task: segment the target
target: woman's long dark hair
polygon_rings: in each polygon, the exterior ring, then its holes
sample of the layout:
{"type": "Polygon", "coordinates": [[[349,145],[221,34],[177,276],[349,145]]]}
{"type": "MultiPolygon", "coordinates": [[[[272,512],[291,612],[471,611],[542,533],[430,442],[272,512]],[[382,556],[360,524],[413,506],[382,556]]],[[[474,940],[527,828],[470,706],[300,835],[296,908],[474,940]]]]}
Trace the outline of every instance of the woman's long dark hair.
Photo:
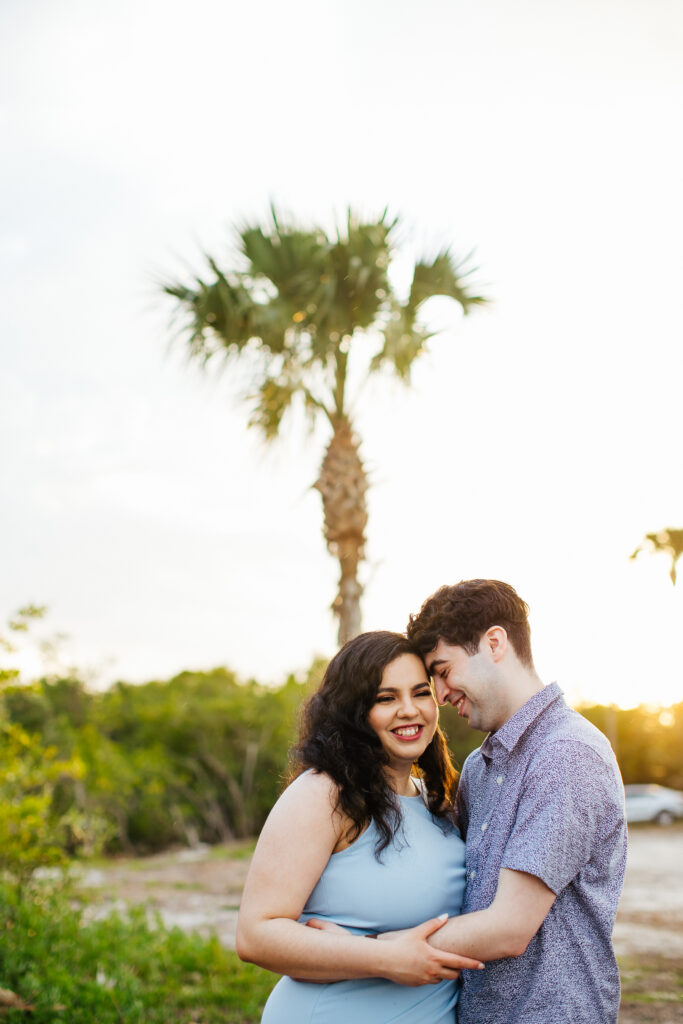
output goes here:
{"type": "MultiPolygon", "coordinates": [[[[369,711],[374,704],[384,669],[400,655],[411,654],[422,660],[422,656],[403,635],[385,631],[363,633],[345,644],[328,665],[321,685],[303,707],[299,739],[293,754],[295,776],[309,769],[327,773],[338,786],[338,808],[350,818],[352,825],[348,835],[350,841],[355,840],[370,820],[374,820],[379,833],[376,855],[385,849],[396,833],[402,821],[399,803],[389,785],[384,771],[388,758],[377,735],[367,721],[369,711]]],[[[443,734],[438,727],[433,739],[417,762],[426,792],[427,805],[433,816],[444,821],[452,821],[457,778],[443,734]]]]}

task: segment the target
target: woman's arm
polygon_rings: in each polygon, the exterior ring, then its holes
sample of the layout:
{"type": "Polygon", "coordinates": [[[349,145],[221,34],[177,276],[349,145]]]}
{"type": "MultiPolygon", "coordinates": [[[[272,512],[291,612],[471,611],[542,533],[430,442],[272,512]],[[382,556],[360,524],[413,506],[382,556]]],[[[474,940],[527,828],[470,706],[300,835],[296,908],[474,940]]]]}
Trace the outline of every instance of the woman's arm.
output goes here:
{"type": "Polygon", "coordinates": [[[376,942],[344,932],[329,933],[306,927],[298,919],[309,896],[319,879],[346,826],[344,818],[336,810],[336,788],[328,776],[309,772],[299,777],[285,792],[275,805],[261,833],[246,882],[239,914],[236,949],[241,958],[276,972],[305,978],[312,981],[333,981],[351,978],[383,977],[401,984],[414,986],[456,977],[459,967],[475,965],[458,955],[434,948],[428,944],[427,937],[443,925],[443,919],[432,919],[391,943],[376,942]]]}

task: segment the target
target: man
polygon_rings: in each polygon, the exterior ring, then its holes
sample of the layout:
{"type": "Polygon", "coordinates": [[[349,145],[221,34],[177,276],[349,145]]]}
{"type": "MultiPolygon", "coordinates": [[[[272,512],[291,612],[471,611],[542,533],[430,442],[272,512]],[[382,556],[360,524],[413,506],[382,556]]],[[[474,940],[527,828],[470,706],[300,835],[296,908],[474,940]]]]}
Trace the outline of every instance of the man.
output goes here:
{"type": "Polygon", "coordinates": [[[467,758],[460,779],[457,810],[461,831],[466,834],[468,875],[462,916],[451,919],[428,940],[440,949],[489,960],[484,971],[464,970],[457,1020],[471,1024],[615,1024],[619,1002],[619,975],[610,939],[624,875],[626,851],[623,787],[614,755],[603,734],[566,705],[557,683],[543,687],[532,661],[527,606],[510,585],[493,580],[472,580],[439,589],[410,620],[406,634],[423,654],[440,703],[450,702],[471,727],[488,733],[482,745],[467,758]]]}

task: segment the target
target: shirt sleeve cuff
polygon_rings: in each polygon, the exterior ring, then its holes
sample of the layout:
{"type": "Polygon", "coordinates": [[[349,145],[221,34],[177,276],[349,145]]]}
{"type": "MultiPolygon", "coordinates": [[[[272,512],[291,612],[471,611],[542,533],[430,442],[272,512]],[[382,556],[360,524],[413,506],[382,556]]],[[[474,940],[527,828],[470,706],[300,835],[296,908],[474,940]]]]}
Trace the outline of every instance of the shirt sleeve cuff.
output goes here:
{"type": "Polygon", "coordinates": [[[542,882],[557,896],[565,887],[571,879],[566,881],[562,881],[541,865],[525,863],[521,858],[517,859],[508,857],[503,859],[500,867],[532,875],[537,878],[542,882]]]}

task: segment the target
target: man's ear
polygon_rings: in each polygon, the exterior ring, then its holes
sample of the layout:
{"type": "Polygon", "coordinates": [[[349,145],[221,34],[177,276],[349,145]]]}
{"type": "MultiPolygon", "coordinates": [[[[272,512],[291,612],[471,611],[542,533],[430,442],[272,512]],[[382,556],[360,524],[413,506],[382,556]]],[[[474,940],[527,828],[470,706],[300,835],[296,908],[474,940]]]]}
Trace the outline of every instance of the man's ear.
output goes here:
{"type": "Polygon", "coordinates": [[[509,642],[506,630],[502,627],[498,626],[492,626],[486,632],[484,636],[484,641],[494,663],[500,662],[508,648],[509,642]]]}

